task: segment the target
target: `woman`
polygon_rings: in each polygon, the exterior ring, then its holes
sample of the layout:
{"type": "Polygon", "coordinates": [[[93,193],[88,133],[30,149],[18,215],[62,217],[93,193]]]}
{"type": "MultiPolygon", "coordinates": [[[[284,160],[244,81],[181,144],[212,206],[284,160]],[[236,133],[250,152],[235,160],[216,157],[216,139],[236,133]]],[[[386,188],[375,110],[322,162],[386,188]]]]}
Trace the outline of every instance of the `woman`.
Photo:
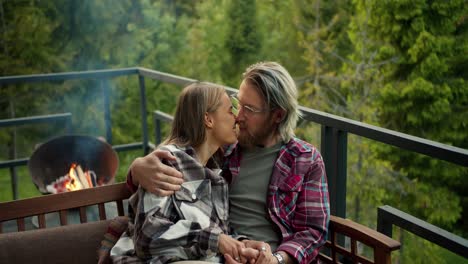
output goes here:
{"type": "Polygon", "coordinates": [[[111,250],[111,257],[115,263],[141,262],[160,263],[166,263],[181,260],[201,260],[211,262],[221,262],[221,255],[227,253],[234,257],[238,257],[243,244],[227,235],[228,231],[227,219],[229,210],[228,205],[228,190],[227,183],[220,175],[219,162],[216,158],[222,146],[236,142],[235,116],[232,112],[232,105],[229,97],[223,88],[207,83],[195,83],[186,87],[182,92],[178,101],[170,135],[160,148],[169,151],[176,157],[176,161],[164,161],[184,174],[184,182],[181,189],[169,197],[159,197],[140,188],[129,200],[132,219],[126,231],[111,250]]]}

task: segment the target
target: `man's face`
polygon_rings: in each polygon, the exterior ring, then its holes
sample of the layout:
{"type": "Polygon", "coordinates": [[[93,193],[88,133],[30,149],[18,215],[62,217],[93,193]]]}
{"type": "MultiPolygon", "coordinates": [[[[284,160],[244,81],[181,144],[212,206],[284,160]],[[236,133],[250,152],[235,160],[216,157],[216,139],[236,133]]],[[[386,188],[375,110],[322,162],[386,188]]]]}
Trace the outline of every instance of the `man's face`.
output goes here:
{"type": "Polygon", "coordinates": [[[239,112],[237,116],[237,121],[239,125],[239,131],[238,140],[240,145],[244,147],[249,147],[261,145],[267,147],[276,134],[277,126],[272,117],[272,111],[268,107],[261,94],[257,90],[255,86],[244,80],[240,86],[238,95],[239,105],[239,112]]]}

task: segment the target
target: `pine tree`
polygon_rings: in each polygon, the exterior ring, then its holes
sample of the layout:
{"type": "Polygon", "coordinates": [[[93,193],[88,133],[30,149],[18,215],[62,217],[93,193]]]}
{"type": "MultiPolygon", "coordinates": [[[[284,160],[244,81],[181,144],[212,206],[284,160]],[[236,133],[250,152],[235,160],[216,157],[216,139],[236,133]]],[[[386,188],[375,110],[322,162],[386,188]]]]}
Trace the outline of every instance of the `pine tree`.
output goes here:
{"type": "Polygon", "coordinates": [[[232,1],[228,7],[226,22],[229,26],[227,35],[224,44],[229,56],[228,62],[225,65],[225,69],[223,73],[224,82],[229,85],[237,87],[239,83],[241,74],[245,68],[256,61],[255,56],[260,49],[259,35],[257,23],[256,0],[242,0],[240,1],[232,1]]]}
{"type": "MultiPolygon", "coordinates": [[[[381,91],[379,105],[380,122],[388,128],[464,148],[468,147],[466,115],[468,117],[468,84],[466,80],[467,74],[464,70],[468,62],[468,57],[462,54],[468,54],[468,40],[467,19],[468,7],[464,0],[446,1],[441,0],[427,1],[411,1],[367,1],[373,10],[370,20],[372,27],[372,37],[387,43],[380,48],[378,57],[398,56],[398,62],[387,66],[384,72],[388,81],[381,91]]],[[[468,211],[467,181],[461,180],[468,176],[468,169],[441,161],[395,149],[387,149],[382,153],[393,162],[394,166],[402,171],[411,179],[417,182],[417,187],[421,192],[421,196],[405,198],[414,202],[411,206],[414,214],[433,223],[449,229],[467,232],[468,226],[466,215],[468,211]]]]}

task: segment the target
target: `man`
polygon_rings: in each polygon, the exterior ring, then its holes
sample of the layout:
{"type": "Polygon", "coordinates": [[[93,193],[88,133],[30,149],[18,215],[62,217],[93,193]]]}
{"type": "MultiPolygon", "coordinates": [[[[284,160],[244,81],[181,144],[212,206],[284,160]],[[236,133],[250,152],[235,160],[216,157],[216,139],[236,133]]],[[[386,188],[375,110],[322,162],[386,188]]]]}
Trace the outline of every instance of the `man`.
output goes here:
{"type": "MultiPolygon", "coordinates": [[[[238,107],[237,120],[239,128],[238,143],[225,148],[224,176],[230,184],[230,225],[237,234],[244,235],[254,240],[244,240],[245,246],[255,248],[261,251],[255,263],[307,263],[316,262],[320,247],[326,240],[329,217],[329,201],[327,183],[323,160],[318,150],[308,143],[293,137],[299,115],[296,86],[290,74],[280,64],[273,62],[262,62],[250,66],[243,75],[243,79],[238,93],[233,99],[233,105],[238,107]]],[[[131,166],[127,182],[133,188],[139,184],[147,190],[160,195],[168,195],[177,190],[182,182],[182,174],[162,164],[159,159],[172,159],[169,154],[161,151],[156,151],[144,157],[136,159],[131,166]]],[[[243,256],[226,256],[226,263],[235,263],[240,261],[243,256]]]]}

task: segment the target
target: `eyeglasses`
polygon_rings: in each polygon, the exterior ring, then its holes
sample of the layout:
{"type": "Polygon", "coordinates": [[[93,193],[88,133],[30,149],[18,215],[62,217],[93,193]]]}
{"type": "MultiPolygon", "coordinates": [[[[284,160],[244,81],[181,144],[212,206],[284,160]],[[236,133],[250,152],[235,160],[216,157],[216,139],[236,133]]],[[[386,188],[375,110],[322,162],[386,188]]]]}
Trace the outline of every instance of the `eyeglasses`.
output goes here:
{"type": "Polygon", "coordinates": [[[238,116],[241,109],[242,108],[244,115],[249,116],[260,113],[262,113],[270,111],[270,109],[258,109],[254,107],[247,105],[245,105],[241,104],[237,96],[237,94],[235,94],[230,97],[231,98],[232,108],[232,112],[237,116],[238,116]]]}

